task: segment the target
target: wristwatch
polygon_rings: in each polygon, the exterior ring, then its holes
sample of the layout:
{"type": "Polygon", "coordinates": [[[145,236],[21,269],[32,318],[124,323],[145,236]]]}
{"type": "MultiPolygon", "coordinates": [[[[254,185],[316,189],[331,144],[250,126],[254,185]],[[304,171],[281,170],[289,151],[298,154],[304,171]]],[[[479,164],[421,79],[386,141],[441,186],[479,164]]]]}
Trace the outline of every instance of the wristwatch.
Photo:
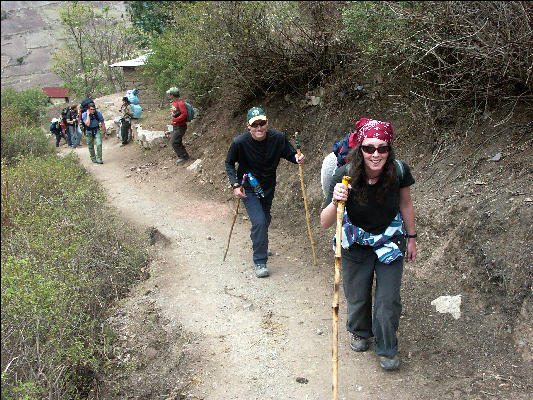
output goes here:
{"type": "Polygon", "coordinates": [[[406,237],[407,238],[417,238],[417,233],[415,233],[412,235],[407,234],[405,235],[406,237]]]}

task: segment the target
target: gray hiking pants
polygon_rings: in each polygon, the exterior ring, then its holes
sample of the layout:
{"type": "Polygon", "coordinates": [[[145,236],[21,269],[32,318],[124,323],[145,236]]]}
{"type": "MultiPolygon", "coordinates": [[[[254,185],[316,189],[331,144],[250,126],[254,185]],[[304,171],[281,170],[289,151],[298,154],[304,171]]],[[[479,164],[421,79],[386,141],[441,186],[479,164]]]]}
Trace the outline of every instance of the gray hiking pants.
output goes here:
{"type": "MultiPolygon", "coordinates": [[[[354,244],[348,250],[342,249],[342,269],[343,287],[347,302],[347,320],[346,327],[348,331],[365,338],[375,336],[374,347],[376,354],[391,358],[395,356],[398,350],[397,331],[402,308],[400,294],[400,289],[403,270],[403,256],[388,265],[379,261],[372,247],[354,244]],[[372,290],[375,274],[376,282],[374,304],[374,312],[372,316],[372,290]]],[[[405,237],[401,236],[395,241],[405,254],[405,237]]]]}
{"type": "Polygon", "coordinates": [[[173,126],[173,134],[171,138],[170,142],[176,154],[180,158],[187,158],[189,157],[188,153],[183,144],[183,136],[187,128],[187,125],[181,125],[177,126],[173,126]]]}

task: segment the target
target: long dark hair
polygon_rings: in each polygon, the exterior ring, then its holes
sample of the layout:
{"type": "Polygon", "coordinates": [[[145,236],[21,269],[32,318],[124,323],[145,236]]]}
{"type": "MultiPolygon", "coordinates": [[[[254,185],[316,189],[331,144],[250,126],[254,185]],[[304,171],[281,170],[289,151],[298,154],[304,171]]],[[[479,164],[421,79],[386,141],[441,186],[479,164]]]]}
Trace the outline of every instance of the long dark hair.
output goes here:
{"type": "MultiPolygon", "coordinates": [[[[368,201],[368,177],[365,171],[364,157],[361,148],[361,144],[360,143],[348,153],[346,159],[350,166],[350,171],[352,191],[356,197],[357,201],[362,204],[366,204],[368,201]]],[[[392,145],[389,145],[390,147],[387,160],[384,165],[383,170],[379,178],[382,184],[382,190],[379,191],[377,197],[378,202],[382,203],[388,193],[395,187],[397,180],[397,176],[396,167],[394,162],[395,156],[392,145]]]]}

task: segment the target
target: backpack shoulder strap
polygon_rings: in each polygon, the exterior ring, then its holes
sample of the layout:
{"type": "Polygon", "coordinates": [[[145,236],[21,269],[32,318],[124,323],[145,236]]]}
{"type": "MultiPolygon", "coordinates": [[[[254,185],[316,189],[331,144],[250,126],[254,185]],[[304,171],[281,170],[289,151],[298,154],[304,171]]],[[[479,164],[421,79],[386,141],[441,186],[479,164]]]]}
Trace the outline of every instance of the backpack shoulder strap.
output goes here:
{"type": "Polygon", "coordinates": [[[404,169],[403,162],[397,159],[394,160],[396,166],[398,177],[400,181],[403,180],[404,176],[404,169]]]}

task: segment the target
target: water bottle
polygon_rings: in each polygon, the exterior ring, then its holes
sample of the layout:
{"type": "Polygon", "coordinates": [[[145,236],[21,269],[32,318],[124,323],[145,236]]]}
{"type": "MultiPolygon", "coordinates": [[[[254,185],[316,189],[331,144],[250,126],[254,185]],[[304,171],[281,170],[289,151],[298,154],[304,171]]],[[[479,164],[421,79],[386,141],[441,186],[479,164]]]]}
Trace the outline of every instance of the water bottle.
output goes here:
{"type": "Polygon", "coordinates": [[[260,185],[256,178],[250,173],[248,173],[248,178],[250,185],[252,188],[252,189],[257,196],[257,197],[261,197],[264,198],[264,194],[263,190],[260,185]]]}

